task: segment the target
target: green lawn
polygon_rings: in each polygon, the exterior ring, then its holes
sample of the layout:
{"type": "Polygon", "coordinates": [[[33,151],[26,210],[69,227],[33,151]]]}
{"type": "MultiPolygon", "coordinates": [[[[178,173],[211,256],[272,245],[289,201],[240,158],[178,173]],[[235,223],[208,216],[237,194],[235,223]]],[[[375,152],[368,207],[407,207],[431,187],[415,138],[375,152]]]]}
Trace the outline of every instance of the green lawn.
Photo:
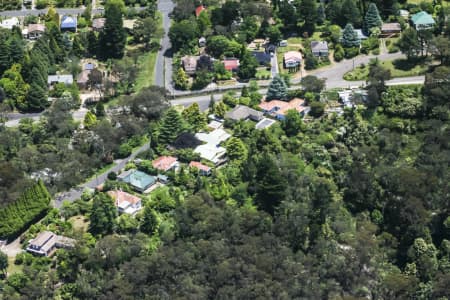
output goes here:
{"type": "Polygon", "coordinates": [[[18,265],[14,264],[15,258],[13,257],[8,257],[8,267],[7,272],[9,277],[11,275],[22,271],[23,267],[22,265],[18,265]]]}
{"type": "MultiPolygon", "coordinates": [[[[391,77],[395,78],[398,77],[405,77],[422,75],[428,70],[428,66],[422,63],[413,64],[409,62],[404,59],[399,59],[392,61],[384,61],[380,62],[381,66],[391,71],[391,77]]],[[[363,80],[367,79],[369,71],[369,66],[365,65],[363,69],[359,66],[344,75],[344,80],[354,81],[363,80]]]]}
{"type": "Polygon", "coordinates": [[[257,71],[255,76],[258,80],[263,79],[270,78],[271,74],[270,70],[269,72],[265,67],[263,68],[259,68],[257,71]]]}
{"type": "MultiPolygon", "coordinates": [[[[152,85],[154,82],[154,71],[157,57],[158,53],[158,49],[155,49],[140,56],[138,61],[138,65],[141,66],[137,77],[135,87],[136,85],[136,92],[145,87],[152,85]]],[[[162,30],[162,14],[159,12],[157,12],[158,18],[158,27],[162,30]]],[[[159,42],[161,39],[153,39],[153,41],[159,42]]]]}

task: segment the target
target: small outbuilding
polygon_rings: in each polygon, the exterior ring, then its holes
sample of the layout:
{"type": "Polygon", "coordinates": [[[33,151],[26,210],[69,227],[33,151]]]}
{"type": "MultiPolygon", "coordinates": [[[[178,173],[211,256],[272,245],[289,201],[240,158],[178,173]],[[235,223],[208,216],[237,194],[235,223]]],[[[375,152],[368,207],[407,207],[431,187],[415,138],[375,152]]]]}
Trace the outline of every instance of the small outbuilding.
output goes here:
{"type": "Polygon", "coordinates": [[[63,15],[61,18],[60,27],[61,31],[69,31],[76,32],[77,30],[77,20],[76,16],[68,15],[63,15]]]}
{"type": "Polygon", "coordinates": [[[311,47],[312,54],[317,57],[328,57],[329,53],[328,44],[326,41],[312,41],[310,45],[311,47]]]}

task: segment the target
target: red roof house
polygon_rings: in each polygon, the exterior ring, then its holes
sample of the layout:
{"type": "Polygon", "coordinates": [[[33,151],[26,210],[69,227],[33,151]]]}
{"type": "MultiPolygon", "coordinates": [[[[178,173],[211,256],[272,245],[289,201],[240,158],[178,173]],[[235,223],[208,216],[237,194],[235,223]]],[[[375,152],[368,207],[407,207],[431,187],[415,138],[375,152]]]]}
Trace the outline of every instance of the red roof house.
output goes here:
{"type": "Polygon", "coordinates": [[[202,175],[209,176],[211,173],[211,168],[208,166],[196,161],[192,161],[189,163],[189,167],[191,168],[195,168],[199,170],[200,175],[202,175]]]}
{"type": "Polygon", "coordinates": [[[168,156],[162,156],[156,159],[157,160],[152,161],[152,164],[154,168],[165,172],[176,168],[178,166],[178,162],[176,157],[168,156]]]}
{"type": "Polygon", "coordinates": [[[196,17],[200,17],[198,16],[200,15],[202,11],[206,10],[206,9],[203,5],[199,5],[201,6],[198,6],[195,10],[196,17]]]}
{"type": "Polygon", "coordinates": [[[266,102],[265,101],[260,103],[259,106],[263,111],[265,113],[273,116],[280,120],[284,119],[286,112],[293,109],[297,111],[301,114],[305,114],[304,113],[306,109],[304,99],[295,98],[288,102],[286,101],[274,100],[266,102]]]}
{"type": "Polygon", "coordinates": [[[226,59],[222,61],[226,70],[230,71],[234,71],[238,70],[239,66],[239,60],[237,59],[226,59]]]}

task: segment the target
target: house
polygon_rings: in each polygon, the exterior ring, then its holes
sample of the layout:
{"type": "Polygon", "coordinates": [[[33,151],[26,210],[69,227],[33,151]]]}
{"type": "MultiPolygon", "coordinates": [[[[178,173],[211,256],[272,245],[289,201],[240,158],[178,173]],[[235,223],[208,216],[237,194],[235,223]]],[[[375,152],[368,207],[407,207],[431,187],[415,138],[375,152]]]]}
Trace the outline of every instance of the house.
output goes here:
{"type": "Polygon", "coordinates": [[[225,114],[225,119],[229,119],[234,121],[245,120],[249,119],[255,121],[260,121],[263,117],[263,113],[261,112],[246,106],[242,105],[237,105],[230,111],[225,114]]]}
{"type": "Polygon", "coordinates": [[[288,45],[288,41],[287,40],[283,40],[279,42],[279,46],[282,47],[287,47],[288,45]]]}
{"type": "Polygon", "coordinates": [[[409,18],[409,12],[408,10],[400,9],[398,12],[399,16],[400,16],[406,19],[409,18]]]}
{"type": "Polygon", "coordinates": [[[225,59],[221,62],[223,63],[226,70],[234,72],[238,70],[239,66],[239,61],[240,60],[232,58],[234,59],[225,59]]]}
{"type": "Polygon", "coordinates": [[[218,145],[226,140],[232,136],[226,132],[226,131],[222,129],[218,129],[211,132],[207,133],[200,132],[202,133],[197,133],[195,136],[201,141],[209,144],[218,145]]]}
{"type": "Polygon", "coordinates": [[[200,5],[196,7],[195,12],[196,17],[198,18],[203,11],[207,9],[202,5],[200,5]]]}
{"type": "Polygon", "coordinates": [[[222,147],[212,144],[205,144],[197,147],[194,151],[194,152],[199,154],[201,158],[209,161],[213,163],[217,166],[225,162],[226,160],[226,149],[222,147]]]}
{"type": "Polygon", "coordinates": [[[20,23],[18,18],[17,17],[13,17],[11,18],[2,20],[1,24],[0,22],[0,27],[6,29],[10,29],[10,30],[15,26],[19,26],[20,23]]]}
{"type": "Polygon", "coordinates": [[[386,37],[396,35],[400,33],[401,33],[401,27],[400,23],[396,22],[392,23],[386,23],[382,24],[381,31],[381,37],[386,37]]]}
{"type": "Polygon", "coordinates": [[[215,120],[211,120],[208,124],[207,127],[212,130],[216,130],[217,129],[222,128],[223,124],[223,122],[215,120]]]}
{"type": "Polygon", "coordinates": [[[317,57],[328,57],[329,51],[328,47],[328,43],[325,41],[312,41],[310,45],[311,45],[311,50],[313,55],[317,57]]]}
{"type": "Polygon", "coordinates": [[[275,123],[275,120],[270,119],[266,118],[264,118],[256,124],[255,127],[258,130],[262,130],[267,128],[271,126],[275,123]]]}
{"type": "Polygon", "coordinates": [[[45,32],[45,31],[46,28],[44,24],[29,24],[26,29],[23,30],[23,34],[25,30],[26,32],[26,38],[33,40],[40,38],[45,32]]]}
{"type": "Polygon", "coordinates": [[[201,37],[200,39],[199,37],[198,43],[199,47],[205,47],[206,45],[206,39],[205,37],[201,37]]]}
{"type": "Polygon", "coordinates": [[[129,184],[131,187],[140,192],[143,192],[149,188],[156,183],[157,179],[153,176],[147,174],[143,172],[136,170],[130,170],[123,172],[117,176],[118,181],[121,181],[129,184]]]}
{"type": "Polygon", "coordinates": [[[211,168],[208,166],[196,161],[192,161],[189,163],[189,167],[191,168],[195,168],[199,170],[199,174],[203,176],[210,176],[211,174],[211,168]]]}
{"type": "Polygon", "coordinates": [[[131,215],[135,215],[138,211],[142,209],[142,203],[141,198],[138,197],[134,195],[124,192],[120,190],[116,190],[112,191],[108,191],[107,194],[114,200],[114,204],[117,208],[119,213],[125,213],[131,215]]]}
{"type": "Polygon", "coordinates": [[[77,30],[77,20],[76,16],[67,15],[63,15],[61,18],[60,27],[61,31],[69,31],[76,32],[77,30]]]}
{"type": "Polygon", "coordinates": [[[69,74],[64,74],[60,75],[48,75],[48,84],[49,86],[53,85],[57,83],[64,83],[65,85],[69,85],[73,84],[73,76],[69,74]]]}
{"type": "Polygon", "coordinates": [[[78,74],[77,79],[77,84],[80,89],[86,89],[89,81],[89,75],[91,72],[91,70],[84,70],[78,74]]]}
{"type": "Polygon", "coordinates": [[[50,256],[59,248],[73,248],[75,244],[75,240],[62,236],[57,235],[52,232],[48,231],[43,231],[38,234],[34,239],[30,240],[26,249],[30,253],[42,256],[50,256]]]}
{"type": "Polygon", "coordinates": [[[176,157],[168,156],[161,156],[156,159],[152,161],[152,167],[161,171],[166,172],[173,170],[175,170],[179,165],[179,164],[176,157]]]}
{"type": "Polygon", "coordinates": [[[260,103],[259,106],[265,114],[271,115],[279,120],[283,120],[288,110],[294,110],[298,111],[301,115],[305,114],[307,108],[306,108],[304,100],[299,98],[295,98],[290,101],[286,101],[274,100],[260,103]]]}
{"type": "Polygon", "coordinates": [[[196,73],[198,58],[199,60],[199,56],[184,56],[181,60],[184,71],[189,75],[193,75],[196,73]]]}
{"type": "Polygon", "coordinates": [[[103,28],[105,24],[106,18],[97,18],[92,20],[92,27],[93,31],[100,32],[103,28]]]}
{"type": "Polygon", "coordinates": [[[414,14],[411,18],[411,22],[415,29],[419,31],[420,30],[424,30],[433,28],[435,24],[435,22],[432,16],[426,12],[425,11],[421,11],[421,12],[414,14]]]}
{"type": "Polygon", "coordinates": [[[187,132],[183,132],[185,133],[181,133],[169,147],[169,149],[173,150],[193,148],[197,147],[197,146],[202,144],[202,142],[196,138],[194,134],[187,132]]]}
{"type": "Polygon", "coordinates": [[[252,51],[252,54],[256,59],[260,65],[267,65],[271,63],[271,56],[269,53],[261,51],[252,51]]]}
{"type": "Polygon", "coordinates": [[[285,68],[289,68],[298,67],[301,65],[302,56],[300,52],[296,51],[289,51],[285,53],[284,52],[283,61],[285,68]]]}
{"type": "Polygon", "coordinates": [[[213,162],[216,166],[226,161],[226,149],[218,145],[226,140],[232,136],[226,132],[222,129],[217,129],[209,133],[197,133],[196,136],[198,139],[206,143],[195,148],[193,152],[200,154],[200,157],[204,159],[213,162]]]}
{"type": "Polygon", "coordinates": [[[133,30],[137,20],[135,19],[126,19],[124,20],[123,21],[123,28],[124,28],[129,31],[129,32],[133,30]]]}
{"type": "Polygon", "coordinates": [[[362,29],[355,29],[353,30],[357,33],[358,37],[361,41],[364,40],[368,39],[368,36],[363,33],[362,29]]]}

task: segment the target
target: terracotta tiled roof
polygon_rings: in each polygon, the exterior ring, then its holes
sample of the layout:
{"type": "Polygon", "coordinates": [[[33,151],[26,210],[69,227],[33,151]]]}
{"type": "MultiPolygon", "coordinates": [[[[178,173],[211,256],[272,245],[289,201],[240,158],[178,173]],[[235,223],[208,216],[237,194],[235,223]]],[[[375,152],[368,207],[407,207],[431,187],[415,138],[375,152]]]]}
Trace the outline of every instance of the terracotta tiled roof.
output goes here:
{"type": "Polygon", "coordinates": [[[116,206],[120,206],[121,203],[126,202],[130,203],[131,204],[136,204],[141,201],[141,198],[138,197],[133,195],[119,190],[114,190],[116,191],[108,191],[107,193],[111,198],[115,200],[115,204],[116,206]]]}
{"type": "Polygon", "coordinates": [[[176,157],[168,156],[161,156],[152,162],[153,167],[160,170],[165,171],[169,170],[177,160],[177,158],[176,157]]]}
{"type": "Polygon", "coordinates": [[[283,115],[289,110],[294,109],[298,111],[298,112],[302,112],[305,108],[303,99],[295,98],[288,102],[287,101],[273,100],[269,102],[264,102],[260,103],[259,107],[264,110],[266,111],[270,111],[277,107],[278,107],[278,109],[275,113],[283,115]]]}
{"type": "Polygon", "coordinates": [[[230,71],[232,70],[236,70],[238,68],[239,64],[239,60],[235,59],[227,59],[222,61],[226,70],[230,71]]]}
{"type": "Polygon", "coordinates": [[[201,13],[203,11],[206,9],[203,5],[199,5],[201,6],[198,6],[195,10],[196,17],[198,17],[201,13]]]}
{"type": "Polygon", "coordinates": [[[212,169],[210,167],[203,164],[199,162],[195,161],[191,161],[189,165],[189,167],[196,168],[203,171],[208,172],[212,169]]]}

